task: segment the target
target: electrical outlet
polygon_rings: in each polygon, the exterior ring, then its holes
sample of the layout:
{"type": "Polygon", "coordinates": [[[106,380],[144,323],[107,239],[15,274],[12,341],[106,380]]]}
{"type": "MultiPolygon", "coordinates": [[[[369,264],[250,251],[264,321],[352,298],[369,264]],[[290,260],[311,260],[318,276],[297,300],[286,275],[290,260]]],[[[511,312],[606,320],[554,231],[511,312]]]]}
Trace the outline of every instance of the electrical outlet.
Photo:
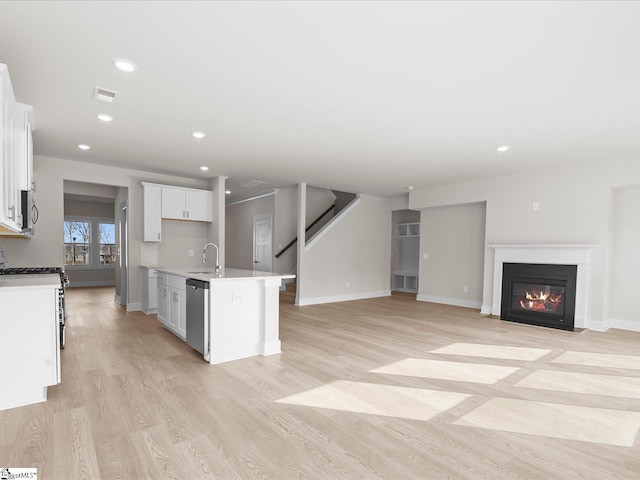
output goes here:
{"type": "Polygon", "coordinates": [[[194,251],[193,249],[189,249],[188,253],[190,257],[193,257],[194,255],[194,251]]]}
{"type": "Polygon", "coordinates": [[[534,202],[532,206],[533,211],[537,211],[540,210],[540,203],[538,202],[534,202]]]}
{"type": "Polygon", "coordinates": [[[423,259],[426,260],[430,259],[429,258],[429,254],[428,253],[424,253],[423,255],[423,259]]]}
{"type": "Polygon", "coordinates": [[[468,286],[464,286],[463,288],[463,292],[466,293],[468,293],[469,289],[468,290],[468,286]]]}
{"type": "Polygon", "coordinates": [[[350,288],[350,282],[346,282],[346,288],[350,288]]]}

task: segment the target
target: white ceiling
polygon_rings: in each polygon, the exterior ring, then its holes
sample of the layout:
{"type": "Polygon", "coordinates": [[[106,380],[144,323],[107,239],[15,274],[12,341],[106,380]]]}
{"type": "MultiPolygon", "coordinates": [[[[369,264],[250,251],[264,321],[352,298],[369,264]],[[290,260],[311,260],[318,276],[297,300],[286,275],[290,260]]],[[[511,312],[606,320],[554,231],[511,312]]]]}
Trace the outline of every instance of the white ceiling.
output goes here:
{"type": "Polygon", "coordinates": [[[360,2],[149,2],[1,1],[0,6],[0,62],[8,65],[18,101],[35,106],[37,130],[34,134],[35,154],[200,178],[220,175],[268,181],[270,186],[301,182],[343,190],[388,196],[404,193],[410,184],[417,188],[438,184],[582,162],[640,158],[640,2],[360,2]],[[92,99],[95,85],[120,92],[113,105],[92,99]],[[112,58],[127,57],[140,67],[128,75],[113,68],[112,58]],[[94,118],[101,111],[116,116],[112,124],[102,124],[94,118]],[[203,140],[194,140],[189,134],[196,129],[208,133],[203,140]],[[93,146],[87,153],[76,149],[78,142],[93,146]],[[497,154],[497,145],[512,145],[507,153],[497,154]],[[197,169],[203,163],[211,167],[206,174],[197,169]]]}

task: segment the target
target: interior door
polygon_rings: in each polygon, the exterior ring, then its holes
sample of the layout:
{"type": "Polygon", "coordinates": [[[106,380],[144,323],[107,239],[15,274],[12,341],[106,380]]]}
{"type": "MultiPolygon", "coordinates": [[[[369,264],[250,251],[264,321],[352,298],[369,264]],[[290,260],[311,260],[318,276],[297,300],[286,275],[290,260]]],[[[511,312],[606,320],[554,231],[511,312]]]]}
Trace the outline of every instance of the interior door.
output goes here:
{"type": "Polygon", "coordinates": [[[272,269],[272,219],[271,214],[254,215],[253,236],[254,240],[253,245],[253,261],[254,271],[259,271],[270,272],[272,269]]]}

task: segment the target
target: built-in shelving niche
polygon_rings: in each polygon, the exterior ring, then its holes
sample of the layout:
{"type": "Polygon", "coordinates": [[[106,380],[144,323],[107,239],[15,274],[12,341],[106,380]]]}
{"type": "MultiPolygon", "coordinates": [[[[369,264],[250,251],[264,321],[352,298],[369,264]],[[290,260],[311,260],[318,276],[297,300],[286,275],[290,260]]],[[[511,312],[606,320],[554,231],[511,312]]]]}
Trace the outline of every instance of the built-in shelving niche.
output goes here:
{"type": "MultiPolygon", "coordinates": [[[[396,291],[414,293],[418,293],[419,274],[420,223],[416,221],[407,222],[403,221],[399,223],[394,222],[395,252],[398,257],[393,261],[392,269],[391,290],[396,291]]],[[[394,212],[400,218],[405,219],[408,217],[419,218],[419,212],[407,211],[405,212],[394,212]]]]}

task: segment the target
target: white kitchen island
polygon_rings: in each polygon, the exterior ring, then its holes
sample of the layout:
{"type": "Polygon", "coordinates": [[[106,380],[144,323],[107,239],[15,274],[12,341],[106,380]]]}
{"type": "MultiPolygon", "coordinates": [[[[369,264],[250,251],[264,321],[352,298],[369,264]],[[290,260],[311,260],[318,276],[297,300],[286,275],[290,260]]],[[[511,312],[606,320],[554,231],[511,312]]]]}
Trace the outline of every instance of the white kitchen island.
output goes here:
{"type": "MultiPolygon", "coordinates": [[[[209,282],[208,299],[208,318],[203,321],[208,322],[204,337],[208,340],[208,351],[205,351],[205,360],[212,364],[216,364],[257,355],[273,355],[281,352],[281,344],[279,336],[279,290],[282,280],[295,278],[295,275],[285,275],[276,273],[226,268],[217,275],[213,268],[199,268],[157,268],[158,272],[169,276],[169,283],[175,285],[188,278],[209,282]]],[[[182,338],[179,320],[174,322],[179,328],[167,327],[182,338]]],[[[159,291],[158,302],[162,301],[164,294],[159,291]]],[[[157,309],[160,315],[161,307],[160,302],[157,309]]],[[[180,299],[180,294],[171,298],[180,299]]]]}
{"type": "Polygon", "coordinates": [[[0,410],[41,402],[47,400],[47,387],[60,383],[60,335],[58,315],[58,291],[60,287],[60,277],[56,274],[34,274],[32,275],[14,275],[0,276],[0,304],[2,308],[0,325],[0,410]]]}

